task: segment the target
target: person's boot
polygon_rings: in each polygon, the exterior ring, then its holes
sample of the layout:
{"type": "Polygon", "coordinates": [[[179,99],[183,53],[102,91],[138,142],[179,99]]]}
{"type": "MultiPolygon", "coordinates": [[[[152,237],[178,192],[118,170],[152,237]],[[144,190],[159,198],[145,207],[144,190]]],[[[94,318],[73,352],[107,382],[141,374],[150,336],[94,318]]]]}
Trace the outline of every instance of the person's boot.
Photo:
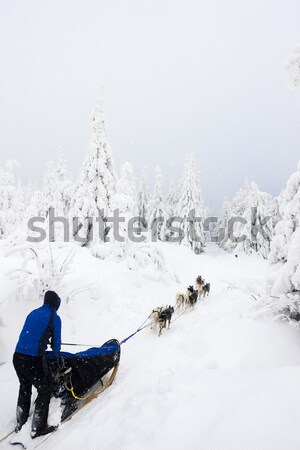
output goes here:
{"type": "Polygon", "coordinates": [[[14,433],[19,433],[21,430],[23,426],[23,424],[17,424],[14,430],[16,432],[14,433]]]}
{"type": "Polygon", "coordinates": [[[47,427],[41,430],[34,430],[31,432],[31,436],[33,440],[34,439],[41,436],[46,435],[53,432],[54,431],[59,427],[57,426],[47,426],[47,427]]]}
{"type": "Polygon", "coordinates": [[[75,412],[78,407],[78,403],[75,399],[71,398],[68,398],[64,403],[64,407],[61,418],[61,422],[63,422],[70,416],[75,412]]]}

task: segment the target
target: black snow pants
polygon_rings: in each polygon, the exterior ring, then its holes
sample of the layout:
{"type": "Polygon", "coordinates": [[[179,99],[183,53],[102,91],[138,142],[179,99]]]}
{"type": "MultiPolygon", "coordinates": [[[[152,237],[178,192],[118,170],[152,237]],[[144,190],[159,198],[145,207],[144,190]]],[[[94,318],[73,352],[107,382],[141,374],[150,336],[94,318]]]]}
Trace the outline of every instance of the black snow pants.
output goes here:
{"type": "Polygon", "coordinates": [[[28,419],[29,415],[31,401],[32,387],[33,385],[37,390],[38,395],[36,399],[32,422],[32,431],[34,432],[42,430],[47,427],[47,422],[49,407],[51,396],[51,375],[45,357],[37,356],[33,356],[22,354],[15,352],[13,356],[13,364],[20,382],[19,393],[17,407],[17,429],[21,429],[28,419]]]}

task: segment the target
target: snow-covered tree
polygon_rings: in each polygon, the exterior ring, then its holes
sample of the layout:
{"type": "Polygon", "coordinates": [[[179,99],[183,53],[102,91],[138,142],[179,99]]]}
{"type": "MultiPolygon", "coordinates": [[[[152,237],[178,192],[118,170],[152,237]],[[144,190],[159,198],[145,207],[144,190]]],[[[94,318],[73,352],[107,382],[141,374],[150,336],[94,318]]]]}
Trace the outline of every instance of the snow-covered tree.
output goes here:
{"type": "Polygon", "coordinates": [[[228,251],[241,250],[247,253],[256,252],[267,258],[270,250],[270,244],[273,233],[273,217],[275,209],[274,202],[271,195],[260,191],[257,185],[253,182],[249,183],[246,179],[243,187],[236,194],[231,204],[226,202],[221,218],[222,227],[225,227],[225,235],[219,245],[228,251]]]}
{"type": "Polygon", "coordinates": [[[293,53],[286,62],[285,65],[286,68],[288,73],[289,86],[292,90],[296,88],[296,87],[300,85],[300,45],[298,45],[295,49],[293,53]]]}
{"type": "MultiPolygon", "coordinates": [[[[277,307],[279,310],[292,318],[299,320],[300,314],[300,162],[299,160],[297,171],[291,175],[287,182],[286,186],[277,199],[277,212],[279,217],[276,224],[269,257],[269,261],[274,264],[276,263],[274,281],[271,290],[272,298],[276,297],[277,307]]],[[[289,86],[293,90],[300,85],[300,44],[286,63],[285,66],[288,72],[289,82],[289,86]]]]}
{"type": "Polygon", "coordinates": [[[218,224],[218,242],[220,247],[224,247],[228,238],[229,221],[232,216],[232,213],[231,204],[226,197],[223,203],[218,224]]]}
{"type": "Polygon", "coordinates": [[[138,191],[137,198],[137,208],[138,216],[144,219],[144,224],[140,223],[139,224],[139,231],[140,233],[145,226],[146,224],[146,219],[148,210],[149,196],[149,191],[147,183],[147,176],[146,178],[147,172],[145,168],[144,168],[142,172],[140,184],[138,191]]]}
{"type": "Polygon", "coordinates": [[[115,231],[113,226],[109,233],[109,237],[110,241],[114,242],[115,246],[118,247],[118,252],[119,256],[123,256],[130,245],[130,242],[128,234],[128,224],[130,220],[137,215],[137,197],[136,188],[132,164],[126,161],[121,168],[121,173],[116,185],[116,191],[111,200],[111,203],[113,211],[118,211],[120,219],[123,221],[118,224],[118,229],[115,231]],[[122,238],[123,242],[118,241],[118,236],[122,238]]]}
{"type": "Polygon", "coordinates": [[[28,208],[31,202],[31,198],[34,190],[33,187],[31,180],[30,180],[27,185],[24,185],[23,188],[23,192],[24,204],[26,209],[28,208]]]}
{"type": "Polygon", "coordinates": [[[9,160],[6,164],[4,169],[0,169],[0,238],[4,238],[8,237],[10,233],[14,232],[16,228],[20,225],[21,219],[21,204],[18,199],[17,192],[17,187],[14,176],[13,171],[15,166],[19,166],[15,160],[9,160]]]}
{"type": "Polygon", "coordinates": [[[275,225],[277,224],[278,218],[278,212],[277,203],[276,199],[273,199],[271,195],[267,193],[259,191],[257,185],[256,186],[257,194],[257,206],[253,209],[253,213],[252,217],[253,221],[254,233],[252,233],[253,240],[252,245],[253,249],[258,253],[263,256],[264,259],[268,259],[270,251],[272,239],[273,239],[275,225]]]}
{"type": "Polygon", "coordinates": [[[31,199],[28,209],[28,218],[35,217],[45,217],[45,202],[44,195],[42,191],[37,189],[32,190],[31,199]]]}
{"type": "MultiPolygon", "coordinates": [[[[138,213],[145,214],[146,210],[147,187],[145,179],[141,183],[140,199],[142,202],[138,205],[133,169],[131,163],[125,163],[121,169],[121,173],[116,185],[116,191],[112,198],[111,202],[113,209],[119,211],[119,216],[124,220],[119,225],[117,230],[118,234],[123,240],[119,239],[112,228],[108,234],[108,238],[109,242],[93,245],[92,249],[92,253],[96,256],[102,259],[122,260],[125,261],[129,269],[138,271],[147,268],[148,271],[151,268],[161,271],[166,271],[166,267],[163,255],[158,247],[151,242],[145,242],[145,236],[139,236],[138,223],[134,222],[134,230],[129,220],[136,217],[138,213]],[[131,239],[132,236],[137,239],[131,239]]],[[[156,195],[153,196],[153,216],[155,221],[156,214],[163,213],[162,202],[162,181],[159,169],[157,173],[155,191],[156,195]]],[[[158,232],[160,231],[160,223],[157,224],[158,232]]]]}
{"type": "Polygon", "coordinates": [[[163,195],[163,182],[161,170],[157,167],[153,194],[150,199],[147,214],[147,219],[148,229],[151,230],[151,238],[155,240],[157,239],[164,240],[164,225],[166,217],[166,209],[164,200],[163,195]]]}
{"type": "Polygon", "coordinates": [[[62,148],[59,148],[57,163],[52,160],[48,161],[46,174],[44,178],[43,188],[44,206],[45,216],[47,219],[47,227],[51,232],[50,239],[60,241],[64,239],[64,225],[61,220],[68,217],[73,190],[73,185],[71,180],[62,148]]]}
{"type": "Polygon", "coordinates": [[[92,116],[92,135],[88,150],[81,173],[75,187],[69,215],[71,219],[77,218],[78,226],[74,221],[74,226],[73,235],[76,240],[81,240],[84,246],[92,241],[96,242],[105,241],[106,237],[105,227],[100,224],[95,225],[95,219],[104,221],[111,211],[111,199],[114,192],[116,181],[116,177],[111,149],[107,139],[105,115],[103,109],[103,102],[101,98],[98,102],[92,116]]]}
{"type": "MultiPolygon", "coordinates": [[[[288,262],[288,256],[289,248],[292,237],[300,225],[300,165],[297,171],[288,179],[286,187],[282,192],[278,198],[280,219],[275,228],[273,241],[271,246],[271,250],[269,259],[271,263],[282,262],[288,262]]],[[[299,264],[300,262],[300,253],[299,255],[299,264]]]]}
{"type": "Polygon", "coordinates": [[[70,173],[62,147],[59,147],[58,153],[57,164],[56,180],[57,186],[57,203],[54,208],[57,208],[58,214],[67,217],[69,212],[70,207],[73,194],[74,185],[73,185],[71,173],[70,173]]]}
{"type": "Polygon", "coordinates": [[[22,226],[27,215],[27,209],[29,205],[28,191],[28,187],[23,187],[21,180],[22,179],[19,179],[16,186],[16,201],[17,205],[16,208],[18,212],[19,224],[22,226]]]}
{"type": "Polygon", "coordinates": [[[247,192],[248,198],[246,198],[246,208],[242,217],[246,221],[245,225],[241,224],[240,230],[241,236],[245,234],[245,239],[240,243],[237,244],[237,248],[249,252],[256,252],[260,254],[265,258],[267,258],[270,250],[270,244],[273,232],[272,225],[272,199],[271,195],[260,191],[257,185],[253,181],[248,185],[247,192]]]}
{"type": "Polygon", "coordinates": [[[269,259],[271,263],[276,263],[273,270],[273,274],[274,280],[271,289],[271,296],[276,298],[277,308],[289,317],[299,320],[300,314],[300,167],[298,164],[298,170],[288,179],[286,187],[281,193],[278,199],[280,218],[275,228],[269,259]]]}
{"type": "Polygon", "coordinates": [[[204,251],[205,243],[205,237],[204,233],[203,222],[205,219],[205,210],[201,193],[199,179],[196,172],[195,161],[193,155],[186,158],[184,166],[184,171],[179,188],[177,205],[174,211],[174,216],[179,217],[181,221],[180,225],[182,236],[181,243],[190,247],[195,253],[199,254],[204,251]]]}
{"type": "Polygon", "coordinates": [[[76,248],[63,247],[62,244],[50,243],[46,247],[44,243],[39,245],[32,245],[25,241],[23,244],[12,247],[6,254],[8,256],[13,255],[17,255],[21,256],[21,260],[14,269],[9,270],[6,275],[11,279],[15,281],[15,291],[17,295],[22,301],[27,300],[31,301],[37,298],[43,298],[45,291],[50,290],[48,289],[61,291],[64,287],[64,283],[66,276],[72,272],[72,268],[74,257],[76,252],[76,248]]]}
{"type": "Polygon", "coordinates": [[[126,161],[121,168],[120,176],[116,184],[116,189],[115,193],[112,197],[111,203],[114,210],[119,209],[120,213],[130,217],[136,216],[137,212],[137,198],[136,187],[132,164],[126,161]]]}
{"type": "Polygon", "coordinates": [[[54,203],[55,204],[57,199],[56,196],[56,169],[55,164],[53,159],[50,159],[48,163],[46,165],[46,173],[43,180],[43,190],[44,204],[44,208],[45,216],[47,217],[49,213],[49,210],[54,207],[54,203]]]}
{"type": "Polygon", "coordinates": [[[174,216],[176,207],[177,205],[178,193],[173,183],[171,183],[169,189],[168,193],[165,200],[166,220],[165,239],[166,241],[170,241],[174,235],[174,233],[172,229],[168,228],[167,224],[172,223],[172,220],[174,216]]]}
{"type": "Polygon", "coordinates": [[[177,190],[176,189],[174,183],[170,183],[168,194],[167,193],[165,204],[166,202],[166,206],[168,218],[174,216],[175,209],[177,204],[178,196],[177,190]]]}

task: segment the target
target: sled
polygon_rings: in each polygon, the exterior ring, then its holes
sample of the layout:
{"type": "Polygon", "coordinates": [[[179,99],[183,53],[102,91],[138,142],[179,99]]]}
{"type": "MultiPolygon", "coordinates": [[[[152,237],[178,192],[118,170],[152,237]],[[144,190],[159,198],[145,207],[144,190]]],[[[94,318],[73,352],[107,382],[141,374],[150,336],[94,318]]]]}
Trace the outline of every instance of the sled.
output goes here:
{"type": "MultiPolygon", "coordinates": [[[[53,378],[53,396],[62,399],[64,409],[62,414],[61,425],[70,420],[78,412],[102,394],[107,389],[111,386],[116,376],[119,367],[120,353],[120,345],[118,341],[114,339],[107,342],[98,348],[91,348],[82,352],[74,354],[63,352],[60,355],[60,360],[58,364],[57,359],[51,352],[47,352],[47,359],[53,378]],[[102,380],[110,371],[110,375],[104,385],[102,380]]],[[[12,431],[1,439],[0,443],[10,439],[10,444],[24,449],[31,450],[35,449],[53,434],[58,427],[56,427],[52,433],[33,439],[29,438],[29,442],[17,441],[18,432],[12,431]]]]}

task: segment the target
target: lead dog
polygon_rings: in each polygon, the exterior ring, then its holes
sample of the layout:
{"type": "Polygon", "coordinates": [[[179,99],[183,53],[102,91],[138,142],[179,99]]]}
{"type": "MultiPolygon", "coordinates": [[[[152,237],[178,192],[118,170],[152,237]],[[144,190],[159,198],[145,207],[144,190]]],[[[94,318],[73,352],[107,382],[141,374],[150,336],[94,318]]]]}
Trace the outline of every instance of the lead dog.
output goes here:
{"type": "Polygon", "coordinates": [[[205,297],[209,295],[210,291],[210,283],[206,283],[203,287],[203,297],[205,297]]]}
{"type": "Polygon", "coordinates": [[[160,313],[159,317],[157,322],[159,326],[159,331],[158,336],[160,336],[164,327],[165,329],[168,323],[168,328],[170,328],[171,318],[172,320],[172,315],[174,312],[174,308],[170,305],[160,313]]]}

